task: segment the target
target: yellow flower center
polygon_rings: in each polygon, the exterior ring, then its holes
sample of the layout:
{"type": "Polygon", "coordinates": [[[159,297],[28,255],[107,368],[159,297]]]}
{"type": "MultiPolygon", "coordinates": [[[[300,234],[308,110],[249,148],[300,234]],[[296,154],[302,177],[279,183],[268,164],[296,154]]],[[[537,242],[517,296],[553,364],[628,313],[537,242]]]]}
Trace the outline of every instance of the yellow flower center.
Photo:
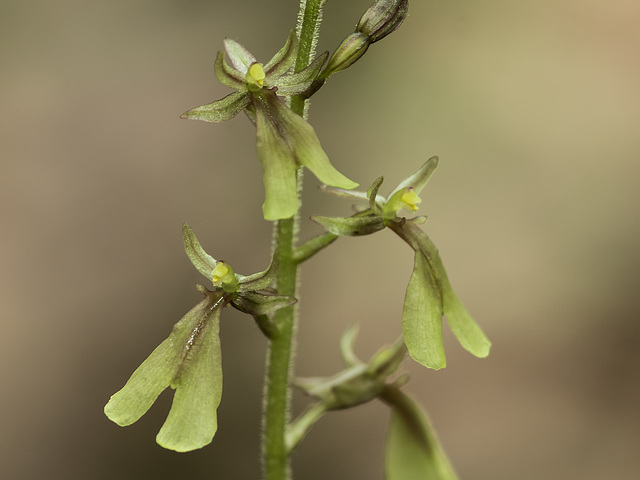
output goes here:
{"type": "Polygon", "coordinates": [[[250,90],[256,91],[261,89],[264,85],[265,73],[263,67],[260,63],[255,63],[250,66],[247,72],[246,76],[246,80],[248,84],[250,90]]]}
{"type": "Polygon", "coordinates": [[[416,194],[414,189],[411,186],[401,197],[402,202],[406,204],[408,208],[412,211],[418,211],[418,206],[422,201],[420,197],[416,194]]]}
{"type": "Polygon", "coordinates": [[[229,268],[227,266],[224,262],[218,262],[214,269],[211,272],[214,285],[218,284],[229,272],[229,268]]]}

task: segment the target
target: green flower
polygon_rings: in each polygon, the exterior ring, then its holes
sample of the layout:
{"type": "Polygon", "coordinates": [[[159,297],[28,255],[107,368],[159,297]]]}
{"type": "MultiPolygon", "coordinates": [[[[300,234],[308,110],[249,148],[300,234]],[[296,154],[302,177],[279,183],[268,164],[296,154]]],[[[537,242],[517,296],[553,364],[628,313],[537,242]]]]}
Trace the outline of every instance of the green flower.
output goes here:
{"type": "Polygon", "coordinates": [[[257,131],[257,153],[262,166],[265,197],[263,213],[266,220],[275,220],[292,217],[298,211],[297,184],[296,172],[301,165],[309,168],[323,184],[346,189],[354,188],[358,185],[343,175],[333,167],[324,151],[314,130],[308,122],[288,108],[279,96],[303,95],[308,92],[327,58],[327,53],[321,55],[304,70],[294,73],[288,73],[295,63],[298,47],[298,39],[292,29],[284,47],[266,64],[258,63],[253,55],[238,43],[230,39],[225,39],[225,49],[233,66],[228,65],[222,51],[218,52],[215,69],[218,80],[237,91],[219,100],[187,111],[181,117],[211,122],[221,122],[232,118],[244,109],[255,122],[257,131]]]}
{"type": "Polygon", "coordinates": [[[416,211],[421,201],[419,194],[438,165],[438,157],[432,157],[415,173],[402,182],[391,192],[388,199],[377,194],[384,178],[378,178],[367,192],[326,189],[330,193],[343,197],[368,201],[370,207],[347,218],[314,216],[313,220],[335,235],[354,236],[367,235],[386,228],[391,229],[414,250],[414,267],[405,295],[402,319],[402,329],[406,345],[413,359],[430,368],[438,369],[447,366],[442,337],[442,316],[446,316],[451,329],[463,347],[477,357],[485,357],[489,354],[491,343],[464,307],[452,287],[437,248],[431,240],[418,226],[426,222],[426,217],[407,218],[398,216],[401,210],[416,211]]]}
{"type": "Polygon", "coordinates": [[[219,327],[221,310],[229,304],[242,311],[253,315],[264,330],[276,328],[269,323],[268,312],[296,303],[293,297],[276,295],[266,288],[275,278],[277,266],[274,260],[266,271],[248,276],[236,275],[228,264],[214,259],[203,250],[190,227],[184,225],[183,233],[186,252],[195,267],[213,283],[213,291],[198,285],[198,289],[205,297],[179,321],[175,324],[171,333],[134,372],[123,388],[111,397],[104,410],[107,417],[120,426],[127,426],[137,421],[151,406],[159,395],[168,387],[176,390],[171,409],[167,418],[156,438],[157,443],[166,448],[180,452],[189,451],[203,447],[211,442],[217,430],[217,411],[222,395],[222,371],[219,327]]]}

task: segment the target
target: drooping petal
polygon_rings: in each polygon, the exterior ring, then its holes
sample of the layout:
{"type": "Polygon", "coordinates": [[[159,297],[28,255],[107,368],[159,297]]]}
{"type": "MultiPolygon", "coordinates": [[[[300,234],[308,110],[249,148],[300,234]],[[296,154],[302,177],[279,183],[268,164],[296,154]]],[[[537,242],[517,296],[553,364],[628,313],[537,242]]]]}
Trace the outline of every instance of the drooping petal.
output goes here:
{"type": "Polygon", "coordinates": [[[247,91],[245,76],[241,74],[238,70],[228,65],[224,57],[224,51],[219,51],[217,55],[214,67],[216,76],[221,83],[237,90],[242,91],[247,91]]]}
{"type": "Polygon", "coordinates": [[[416,193],[419,194],[426,184],[437,167],[439,162],[438,156],[433,156],[426,161],[416,172],[403,181],[389,194],[389,198],[401,190],[408,188],[413,188],[416,193]]]}
{"type": "Polygon", "coordinates": [[[197,270],[203,275],[210,280],[212,279],[212,273],[218,261],[206,253],[200,244],[192,229],[186,224],[184,224],[182,229],[185,252],[197,270]]]}
{"type": "Polygon", "coordinates": [[[392,415],[386,445],[385,466],[387,480],[457,480],[457,476],[439,442],[426,414],[414,400],[397,389],[388,389],[383,398],[392,408],[392,415]]]}
{"type": "Polygon", "coordinates": [[[491,343],[483,331],[466,310],[453,289],[436,246],[426,234],[414,224],[408,222],[403,226],[410,234],[419,249],[428,260],[434,275],[442,292],[443,312],[453,333],[464,348],[477,357],[483,358],[489,355],[491,343]]]}
{"type": "Polygon", "coordinates": [[[322,69],[329,52],[325,52],[319,56],[309,65],[304,69],[299,72],[293,74],[280,77],[275,83],[278,88],[278,92],[281,96],[300,95],[306,93],[310,89],[312,84],[322,69]]]}
{"type": "Polygon", "coordinates": [[[271,87],[273,82],[286,73],[294,64],[296,59],[298,48],[298,39],[294,28],[290,31],[284,47],[274,55],[274,57],[265,64],[264,69],[266,76],[266,81],[271,87]]]}
{"type": "Polygon", "coordinates": [[[243,92],[235,92],[221,99],[205,105],[197,107],[188,111],[181,115],[181,118],[186,119],[199,120],[209,122],[222,122],[233,118],[249,104],[250,100],[247,94],[243,92]]]}
{"type": "Polygon", "coordinates": [[[265,219],[272,221],[291,217],[297,212],[298,206],[297,181],[297,167],[293,150],[287,141],[288,137],[270,107],[264,100],[264,96],[253,95],[253,105],[255,110],[257,133],[257,153],[263,169],[263,180],[265,191],[265,201],[263,205],[263,215],[265,219]]]}
{"type": "Polygon", "coordinates": [[[442,299],[437,281],[433,276],[430,268],[422,253],[415,251],[414,268],[405,295],[402,318],[402,330],[405,342],[411,356],[414,360],[429,368],[436,369],[444,368],[446,364],[442,333],[442,324],[443,308],[442,299]]]}
{"type": "Polygon", "coordinates": [[[171,384],[184,366],[184,347],[188,342],[191,333],[194,328],[207,318],[217,298],[208,296],[184,316],[181,320],[176,323],[169,337],[160,344],[151,354],[134,372],[123,388],[111,397],[104,410],[108,418],[121,426],[127,426],[137,421],[151,406],[155,401],[159,394],[171,384]]]}
{"type": "Polygon", "coordinates": [[[256,62],[255,58],[247,49],[237,42],[231,39],[225,39],[224,41],[225,49],[233,65],[243,76],[246,75],[248,69],[252,64],[256,62]]]}
{"type": "Polygon", "coordinates": [[[195,322],[183,325],[177,324],[169,340],[173,340],[174,348],[179,347],[180,357],[180,367],[171,385],[176,391],[170,412],[156,439],[157,443],[165,448],[181,452],[191,451],[203,447],[211,442],[217,430],[217,411],[222,395],[222,370],[219,331],[220,315],[223,299],[220,295],[217,302],[212,303],[215,297],[207,298],[205,308],[195,322]]]}
{"type": "Polygon", "coordinates": [[[261,96],[274,118],[274,123],[277,123],[282,135],[286,135],[288,143],[293,150],[298,163],[310,169],[320,181],[331,186],[348,189],[356,188],[358,184],[350,180],[333,167],[324,151],[314,130],[308,122],[288,108],[277,96],[273,91],[265,90],[261,96]]]}

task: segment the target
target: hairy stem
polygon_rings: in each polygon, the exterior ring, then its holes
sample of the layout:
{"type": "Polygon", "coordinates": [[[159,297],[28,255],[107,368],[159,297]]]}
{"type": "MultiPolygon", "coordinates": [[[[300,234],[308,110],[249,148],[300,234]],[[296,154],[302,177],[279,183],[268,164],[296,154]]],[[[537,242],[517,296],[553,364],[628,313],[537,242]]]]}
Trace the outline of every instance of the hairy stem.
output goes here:
{"type": "MultiPolygon", "coordinates": [[[[296,306],[291,306],[278,310],[273,318],[278,332],[270,339],[265,387],[264,432],[262,441],[263,463],[263,475],[265,480],[285,480],[290,478],[289,453],[286,441],[286,432],[290,414],[290,388],[292,373],[292,358],[295,341],[296,306]]],[[[296,296],[298,265],[294,258],[294,242],[297,229],[298,214],[292,218],[278,221],[275,231],[275,243],[279,253],[279,268],[277,280],[278,294],[296,296]]],[[[298,21],[298,30],[300,45],[295,66],[297,72],[308,66],[313,55],[317,39],[322,7],[326,0],[301,0],[298,21]]],[[[291,109],[299,115],[305,116],[305,99],[294,97],[291,102],[291,109]]]]}

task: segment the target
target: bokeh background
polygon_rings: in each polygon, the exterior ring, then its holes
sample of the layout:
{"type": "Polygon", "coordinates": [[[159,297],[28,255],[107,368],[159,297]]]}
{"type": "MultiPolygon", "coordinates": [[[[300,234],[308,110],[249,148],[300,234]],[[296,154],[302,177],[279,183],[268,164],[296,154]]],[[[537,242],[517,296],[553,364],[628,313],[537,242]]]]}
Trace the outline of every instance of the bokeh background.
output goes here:
{"type": "MultiPolygon", "coordinates": [[[[433,154],[440,155],[441,165],[423,195],[428,232],[438,245],[458,293],[495,343],[488,360],[471,358],[446,331],[448,368],[435,373],[406,362],[412,379],[408,389],[426,406],[461,479],[637,479],[640,438],[639,208],[640,202],[640,3],[635,0],[411,1],[409,18],[399,31],[374,46],[356,66],[336,76],[314,97],[311,120],[335,166],[365,186],[382,174],[389,189],[433,154]]],[[[219,431],[212,445],[187,455],[159,448],[153,440],[170,406],[168,393],[136,424],[123,430],[103,417],[103,405],[200,296],[192,286],[202,280],[183,254],[180,226],[188,221],[207,250],[245,274],[261,270],[268,264],[271,228],[261,217],[262,188],[252,126],[241,116],[220,126],[179,120],[179,113],[229,93],[213,76],[213,61],[225,35],[240,41],[264,61],[280,47],[294,23],[298,4],[292,0],[253,1],[193,0],[1,0],[0,5],[0,272],[1,469],[6,479],[259,479],[259,426],[265,342],[250,320],[225,310],[222,327],[225,382],[219,431]]],[[[359,354],[366,357],[398,336],[403,293],[412,267],[412,252],[388,231],[371,237],[342,240],[304,267],[297,373],[304,376],[329,375],[340,369],[337,341],[349,324],[360,324],[359,354]]],[[[297,479],[383,479],[383,446],[389,412],[375,401],[354,411],[335,413],[320,422],[294,456],[297,479]]],[[[351,30],[371,0],[328,1],[319,49],[332,50],[351,30]]],[[[303,213],[344,214],[350,206],[317,191],[314,177],[307,174],[303,213]]],[[[302,238],[321,232],[305,220],[302,238]]],[[[306,401],[296,393],[296,412],[306,401]]]]}

